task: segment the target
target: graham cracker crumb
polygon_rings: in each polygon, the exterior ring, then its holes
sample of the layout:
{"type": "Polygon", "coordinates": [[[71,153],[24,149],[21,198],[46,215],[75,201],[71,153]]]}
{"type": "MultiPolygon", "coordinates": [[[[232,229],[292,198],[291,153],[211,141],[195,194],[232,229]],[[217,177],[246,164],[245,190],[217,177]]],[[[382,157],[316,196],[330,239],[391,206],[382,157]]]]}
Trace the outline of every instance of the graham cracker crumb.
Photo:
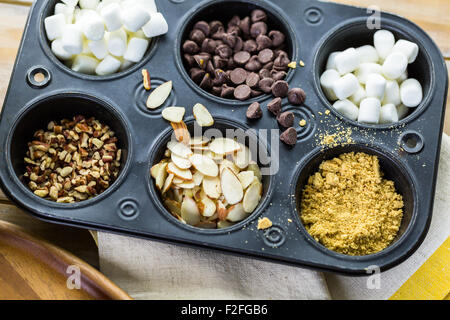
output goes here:
{"type": "Polygon", "coordinates": [[[303,67],[305,66],[305,64],[303,60],[300,60],[299,63],[300,66],[303,67]]]}
{"type": "Polygon", "coordinates": [[[306,121],[307,120],[304,119],[300,120],[299,124],[302,128],[303,127],[306,125],[306,121]]]}
{"type": "Polygon", "coordinates": [[[266,217],[263,218],[258,220],[257,230],[263,230],[271,227],[272,225],[272,221],[266,217]]]}

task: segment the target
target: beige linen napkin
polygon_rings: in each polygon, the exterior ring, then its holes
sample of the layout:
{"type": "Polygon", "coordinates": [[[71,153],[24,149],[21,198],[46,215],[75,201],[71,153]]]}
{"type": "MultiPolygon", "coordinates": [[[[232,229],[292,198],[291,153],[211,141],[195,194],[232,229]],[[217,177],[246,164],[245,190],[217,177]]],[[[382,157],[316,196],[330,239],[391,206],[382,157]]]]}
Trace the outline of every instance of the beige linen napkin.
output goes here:
{"type": "Polygon", "coordinates": [[[322,273],[308,270],[222,254],[215,252],[182,247],[150,241],[120,236],[99,232],[98,239],[101,271],[136,299],[326,299],[330,298],[347,299],[385,299],[390,297],[423,263],[443,242],[447,238],[450,229],[449,208],[448,204],[450,192],[450,138],[444,134],[443,138],[433,218],[429,233],[420,248],[408,259],[400,265],[381,274],[381,289],[367,290],[367,277],[355,278],[326,274],[326,283],[322,273]]]}

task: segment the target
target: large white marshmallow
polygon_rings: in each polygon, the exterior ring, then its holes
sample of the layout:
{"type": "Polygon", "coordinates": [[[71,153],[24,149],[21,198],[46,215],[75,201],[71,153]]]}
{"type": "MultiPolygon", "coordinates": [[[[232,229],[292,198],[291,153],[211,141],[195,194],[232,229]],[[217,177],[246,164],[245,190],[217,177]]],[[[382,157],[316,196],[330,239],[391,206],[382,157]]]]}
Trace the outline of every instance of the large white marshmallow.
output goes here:
{"type": "Polygon", "coordinates": [[[108,54],[108,45],[106,39],[101,39],[103,40],[95,41],[89,41],[88,45],[92,53],[97,59],[101,60],[105,58],[108,54]]]}
{"type": "Polygon", "coordinates": [[[104,60],[100,62],[95,71],[97,75],[107,75],[112,74],[118,71],[121,66],[121,61],[114,57],[110,55],[108,55],[104,60]]]}
{"type": "Polygon", "coordinates": [[[359,122],[371,124],[378,124],[379,122],[380,117],[381,101],[376,98],[366,98],[361,101],[359,110],[358,121],[359,122]]]}
{"type": "Polygon", "coordinates": [[[408,60],[406,56],[401,52],[393,52],[387,56],[384,62],[382,67],[382,71],[383,75],[389,79],[393,80],[399,78],[407,69],[408,64],[408,60]]]}
{"type": "Polygon", "coordinates": [[[47,38],[51,41],[62,36],[63,34],[64,27],[66,26],[66,17],[65,15],[60,13],[52,16],[50,16],[44,19],[44,24],[47,36],[47,38]]]}
{"type": "Polygon", "coordinates": [[[419,49],[418,45],[417,44],[407,40],[401,39],[397,41],[392,50],[392,52],[402,52],[407,57],[408,61],[408,63],[413,63],[416,59],[418,55],[419,49]]]}
{"type": "Polygon", "coordinates": [[[72,70],[82,73],[87,74],[94,74],[94,73],[96,69],[99,64],[99,60],[87,55],[86,55],[81,54],[76,56],[72,65],[72,70]]]}
{"type": "Polygon", "coordinates": [[[386,88],[386,79],[382,76],[381,75],[376,73],[373,73],[368,75],[366,83],[366,91],[367,97],[373,97],[378,99],[381,100],[383,99],[386,88]]]}
{"type": "Polygon", "coordinates": [[[377,63],[379,60],[379,56],[377,51],[374,46],[369,45],[366,45],[356,48],[356,51],[359,57],[359,59],[360,63],[377,63]]]}
{"type": "Polygon", "coordinates": [[[382,72],[382,66],[376,63],[361,63],[357,70],[354,73],[358,80],[361,84],[366,84],[367,78],[369,74],[376,73],[381,74],[382,72]]]}
{"type": "Polygon", "coordinates": [[[117,3],[112,3],[104,7],[101,11],[101,15],[104,20],[107,30],[110,32],[116,31],[122,27],[121,8],[119,4],[117,3]]]}
{"type": "Polygon", "coordinates": [[[122,22],[126,29],[132,32],[136,32],[147,24],[150,20],[150,14],[139,5],[135,5],[126,9],[122,12],[122,22]]]}
{"type": "Polygon", "coordinates": [[[326,70],[333,69],[337,70],[336,63],[336,56],[340,53],[342,52],[338,51],[335,51],[337,52],[332,52],[329,56],[327,60],[326,69],[326,70]]]}
{"type": "Polygon", "coordinates": [[[72,23],[73,21],[74,16],[75,8],[66,4],[62,3],[57,3],[55,6],[55,15],[60,14],[64,14],[66,18],[66,23],[72,23]]]}
{"type": "Polygon", "coordinates": [[[386,88],[384,96],[382,103],[383,105],[388,104],[393,104],[396,106],[400,104],[401,103],[399,86],[397,81],[393,81],[389,80],[386,83],[386,88]]]}
{"type": "Polygon", "coordinates": [[[105,32],[105,28],[103,20],[100,16],[96,11],[90,10],[88,14],[84,14],[81,23],[82,29],[84,34],[87,39],[94,41],[98,41],[103,39],[105,32]]]}
{"type": "Polygon", "coordinates": [[[334,109],[346,117],[352,120],[357,120],[359,112],[359,110],[357,106],[349,100],[345,99],[346,100],[342,100],[336,101],[333,105],[334,109]]]}
{"type": "Polygon", "coordinates": [[[391,52],[393,48],[395,43],[395,38],[391,31],[385,30],[378,30],[374,35],[374,45],[377,51],[380,58],[384,60],[391,52]]]}
{"type": "Polygon", "coordinates": [[[150,20],[142,29],[145,35],[149,38],[150,38],[162,35],[168,32],[168,26],[167,22],[162,14],[158,12],[159,13],[154,13],[150,15],[150,20]]]}
{"type": "Polygon", "coordinates": [[[79,0],[79,4],[82,9],[89,9],[96,10],[98,5],[100,1],[101,0],[79,0]]]}
{"type": "Polygon", "coordinates": [[[140,61],[143,57],[149,45],[149,41],[144,39],[138,38],[131,38],[128,44],[127,50],[126,51],[123,57],[125,59],[135,63],[140,61]]]}
{"type": "Polygon", "coordinates": [[[108,50],[111,54],[115,56],[120,57],[124,55],[127,49],[127,36],[126,32],[122,29],[119,29],[109,34],[108,45],[108,50]]]}
{"type": "Polygon", "coordinates": [[[339,53],[335,58],[336,67],[339,73],[342,75],[352,72],[357,69],[360,64],[359,57],[359,56],[355,48],[350,48],[346,50],[339,53]]]}
{"type": "Polygon", "coordinates": [[[74,7],[78,4],[79,0],[60,0],[64,3],[70,6],[74,7]]]}
{"type": "Polygon", "coordinates": [[[393,104],[386,104],[381,107],[380,112],[380,119],[379,123],[383,124],[387,124],[394,123],[398,122],[399,120],[397,109],[395,105],[393,104]]]}
{"type": "Polygon", "coordinates": [[[333,90],[336,96],[339,100],[343,100],[346,99],[352,95],[358,90],[359,86],[359,84],[357,78],[352,74],[350,73],[338,79],[335,83],[333,87],[333,90]]]}
{"type": "Polygon", "coordinates": [[[419,81],[415,79],[411,78],[406,80],[401,84],[400,89],[400,95],[402,104],[406,106],[407,107],[414,107],[418,106],[421,102],[423,98],[423,92],[422,87],[419,81]]]}
{"type": "Polygon", "coordinates": [[[396,107],[398,115],[399,120],[400,120],[406,117],[411,109],[410,109],[402,104],[401,104],[396,107]]]}
{"type": "Polygon", "coordinates": [[[334,101],[338,99],[335,94],[333,89],[334,83],[340,79],[340,74],[334,69],[328,69],[330,70],[326,70],[321,76],[320,79],[320,83],[323,90],[326,96],[330,101],[334,101]]]}
{"type": "Polygon", "coordinates": [[[78,27],[77,25],[66,25],[64,28],[62,38],[62,46],[65,51],[70,54],[80,54],[83,50],[83,36],[81,31],[78,27]]]}
{"type": "Polygon", "coordinates": [[[359,86],[356,92],[348,98],[348,99],[356,105],[358,106],[363,99],[367,97],[367,94],[365,89],[360,83],[359,86]]]}
{"type": "Polygon", "coordinates": [[[52,52],[54,53],[56,57],[62,60],[68,60],[72,58],[73,56],[73,55],[65,51],[62,46],[62,40],[63,39],[60,38],[56,39],[52,42],[51,47],[52,52]]]}

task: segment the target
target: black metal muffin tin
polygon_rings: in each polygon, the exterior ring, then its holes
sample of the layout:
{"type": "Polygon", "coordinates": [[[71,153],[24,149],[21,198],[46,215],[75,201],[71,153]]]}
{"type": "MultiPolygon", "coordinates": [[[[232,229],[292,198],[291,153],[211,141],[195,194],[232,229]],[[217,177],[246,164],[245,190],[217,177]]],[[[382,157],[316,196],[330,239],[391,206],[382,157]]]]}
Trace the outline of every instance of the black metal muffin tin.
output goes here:
{"type": "Polygon", "coordinates": [[[169,23],[169,32],[155,41],[142,62],[125,72],[105,77],[90,76],[74,73],[52,55],[43,28],[43,19],[52,13],[56,0],[35,1],[28,20],[1,115],[0,128],[0,177],[2,189],[12,200],[38,218],[51,222],[205,248],[256,258],[328,271],[359,275],[364,274],[369,266],[377,265],[384,270],[396,265],[411,255],[424,239],[431,219],[448,82],[445,63],[438,48],[425,32],[414,24],[398,16],[382,13],[381,26],[392,31],[399,38],[411,39],[420,46],[420,54],[415,63],[409,66],[410,77],[416,77],[424,87],[424,100],[411,115],[394,125],[364,125],[343,118],[331,108],[322,91],[318,80],[330,52],[353,46],[372,43],[373,30],[366,29],[366,20],[371,14],[364,9],[309,0],[262,0],[206,1],[199,3],[193,0],[157,0],[158,7],[169,23]],[[246,102],[218,98],[200,89],[189,78],[183,64],[180,47],[193,23],[200,19],[225,21],[235,14],[243,16],[258,7],[268,12],[270,24],[286,33],[289,53],[293,61],[305,61],[305,67],[290,71],[287,77],[291,87],[300,86],[307,92],[307,100],[304,106],[296,107],[284,102],[283,110],[291,110],[296,115],[297,145],[291,149],[280,142],[279,173],[263,178],[264,190],[261,203],[249,218],[228,229],[216,230],[203,230],[184,225],[174,219],[162,205],[149,173],[150,166],[159,161],[172,130],[161,116],[162,107],[156,110],[146,110],[145,103],[148,93],[143,89],[140,70],[145,67],[150,71],[153,87],[169,80],[173,81],[174,89],[164,106],[178,105],[187,107],[186,122],[191,129],[193,122],[191,107],[196,103],[202,103],[209,109],[216,121],[215,127],[222,130],[227,128],[278,129],[277,123],[264,107],[271,98],[268,94],[246,102]],[[404,217],[397,239],[385,250],[372,255],[355,257],[332,252],[315,241],[305,230],[298,215],[301,191],[308,176],[316,171],[321,161],[349,151],[362,151],[379,156],[386,178],[394,180],[396,189],[402,194],[405,202],[404,217]],[[118,136],[125,156],[119,178],[106,192],[90,200],[73,204],[59,204],[36,197],[20,179],[25,167],[23,159],[33,132],[46,126],[50,120],[59,120],[76,114],[92,115],[111,126],[118,136]],[[336,127],[352,129],[353,145],[330,148],[317,145],[317,134],[336,131],[336,127]],[[262,102],[264,117],[256,122],[246,121],[246,107],[253,101],[262,102]],[[256,230],[257,219],[265,216],[274,223],[269,230],[256,230]],[[39,72],[45,76],[44,82],[36,82],[33,75],[39,72]],[[301,128],[298,123],[303,117],[308,124],[301,128]]]}

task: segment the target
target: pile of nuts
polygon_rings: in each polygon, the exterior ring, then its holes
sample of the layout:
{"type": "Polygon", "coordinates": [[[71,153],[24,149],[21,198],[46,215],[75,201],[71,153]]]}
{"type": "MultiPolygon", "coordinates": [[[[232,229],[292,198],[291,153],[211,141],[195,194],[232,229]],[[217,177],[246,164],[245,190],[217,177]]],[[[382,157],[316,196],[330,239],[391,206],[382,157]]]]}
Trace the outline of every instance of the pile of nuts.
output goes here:
{"type": "Polygon", "coordinates": [[[189,35],[189,39],[184,42],[182,48],[191,79],[203,89],[223,98],[235,98],[239,100],[246,100],[272,91],[272,86],[276,81],[284,79],[287,74],[288,66],[291,62],[286,51],[285,35],[277,30],[270,30],[267,21],[267,14],[262,10],[257,9],[252,11],[250,16],[242,18],[236,15],[232,17],[225,27],[221,21],[197,21],[189,35]]]}
{"type": "Polygon", "coordinates": [[[89,199],[105,191],[116,179],[120,171],[122,151],[116,145],[118,141],[110,127],[93,118],[86,119],[80,115],[76,115],[72,120],[64,119],[59,123],[53,121],[48,124],[47,131],[39,130],[34,133],[34,140],[28,144],[29,148],[24,159],[27,165],[24,177],[28,183],[29,188],[38,196],[45,199],[62,203],[71,203],[89,199]]]}

